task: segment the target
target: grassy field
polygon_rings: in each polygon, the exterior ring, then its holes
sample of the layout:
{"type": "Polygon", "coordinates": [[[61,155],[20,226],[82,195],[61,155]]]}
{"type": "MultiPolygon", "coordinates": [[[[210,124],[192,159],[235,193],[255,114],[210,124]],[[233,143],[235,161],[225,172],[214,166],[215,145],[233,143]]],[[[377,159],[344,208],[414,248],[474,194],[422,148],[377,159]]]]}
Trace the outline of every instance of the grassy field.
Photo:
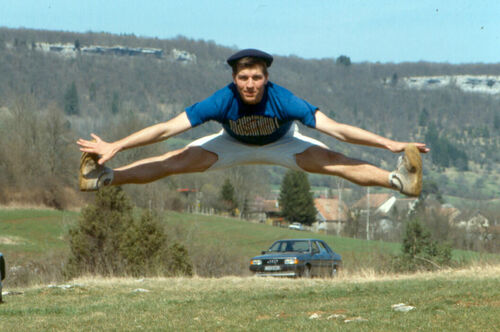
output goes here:
{"type": "MultiPolygon", "coordinates": [[[[273,241],[285,238],[292,238],[311,237],[321,239],[328,243],[333,250],[339,253],[344,257],[354,257],[359,264],[375,258],[379,255],[388,253],[395,254],[400,252],[402,244],[378,241],[369,241],[344,237],[291,230],[284,228],[273,227],[263,224],[256,224],[233,218],[224,218],[217,216],[207,216],[170,212],[166,212],[166,221],[171,225],[183,226],[189,232],[192,237],[209,242],[222,242],[233,248],[237,248],[237,251],[247,257],[253,256],[268,248],[273,241]]],[[[475,252],[459,250],[453,250],[454,259],[479,259],[483,256],[475,252]]],[[[348,268],[356,262],[345,261],[344,266],[348,268]]]]}
{"type": "Polygon", "coordinates": [[[480,260],[488,256],[495,264],[473,264],[465,269],[407,275],[396,275],[377,272],[376,267],[387,258],[387,253],[398,253],[400,244],[360,240],[295,231],[228,218],[169,212],[164,215],[170,236],[179,239],[184,239],[190,250],[197,242],[215,248],[215,254],[222,250],[236,253],[245,268],[249,257],[259,253],[276,239],[302,237],[316,237],[324,240],[343,256],[345,266],[338,278],[302,280],[246,277],[237,270],[238,277],[204,278],[101,279],[94,277],[65,281],[58,275],[47,273],[45,279],[37,277],[44,268],[63,263],[68,251],[65,239],[68,229],[74,225],[79,215],[75,212],[28,209],[1,209],[0,214],[0,251],[6,256],[8,268],[34,261],[48,259],[46,266],[26,265],[32,276],[14,286],[9,279],[17,276],[12,270],[4,285],[5,303],[0,305],[0,331],[122,331],[163,330],[188,331],[197,330],[212,331],[249,330],[253,331],[296,330],[327,331],[338,330],[395,331],[405,330],[468,331],[495,331],[500,324],[500,269],[498,255],[480,255],[472,252],[454,251],[455,258],[480,260]],[[416,308],[406,313],[394,311],[390,305],[403,302],[416,308]]]}
{"type": "MultiPolygon", "coordinates": [[[[401,244],[375,241],[369,241],[297,231],[244,221],[239,219],[171,212],[166,212],[164,220],[169,230],[169,236],[185,244],[191,256],[196,255],[198,259],[198,266],[204,267],[204,258],[221,257],[222,261],[214,263],[221,265],[229,260],[238,261],[222,274],[249,275],[248,266],[249,258],[268,248],[273,241],[285,238],[316,237],[326,241],[334,250],[342,255],[344,263],[344,269],[348,271],[368,270],[381,271],[384,264],[389,264],[387,255],[399,253],[401,244]],[[206,255],[201,258],[200,252],[206,255]]],[[[64,264],[69,249],[66,238],[68,231],[77,221],[79,214],[75,212],[31,209],[0,209],[0,250],[5,256],[9,267],[33,265],[36,261],[35,266],[18,270],[19,283],[11,278],[6,284],[26,284],[52,280],[60,280],[62,274],[49,273],[45,280],[42,273],[35,273],[34,270],[50,272],[51,266],[64,264]]],[[[455,258],[464,260],[488,258],[499,261],[498,255],[481,255],[477,253],[455,250],[453,254],[455,258]]],[[[195,267],[195,273],[202,275],[215,275],[204,273],[195,267]]],[[[217,265],[211,269],[218,269],[217,265]]]]}
{"type": "Polygon", "coordinates": [[[0,209],[0,251],[4,253],[15,253],[19,254],[23,253],[35,257],[49,251],[62,251],[67,248],[67,244],[64,238],[68,231],[69,227],[75,223],[78,213],[64,211],[33,209],[0,209]]]}
{"type": "Polygon", "coordinates": [[[380,277],[376,278],[345,274],[335,279],[315,279],[305,280],[229,277],[217,279],[186,278],[158,279],[112,279],[82,278],[58,287],[43,285],[13,290],[21,294],[4,296],[5,303],[0,306],[0,325],[2,331],[217,331],[334,331],[338,330],[371,331],[496,331],[500,325],[500,266],[482,267],[444,272],[380,277]],[[399,303],[410,305],[415,308],[408,312],[398,312],[390,307],[399,303]]]}

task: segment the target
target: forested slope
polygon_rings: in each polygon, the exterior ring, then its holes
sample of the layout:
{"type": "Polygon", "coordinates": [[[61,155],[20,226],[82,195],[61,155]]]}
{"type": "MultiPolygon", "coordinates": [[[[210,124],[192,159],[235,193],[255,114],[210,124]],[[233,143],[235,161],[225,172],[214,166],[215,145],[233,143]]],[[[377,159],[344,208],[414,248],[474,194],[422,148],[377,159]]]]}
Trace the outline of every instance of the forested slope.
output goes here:
{"type": "MultiPolygon", "coordinates": [[[[182,37],[166,40],[100,33],[76,33],[26,30],[0,29],[0,129],[2,140],[0,152],[0,201],[11,201],[15,192],[21,199],[28,189],[34,197],[38,195],[32,188],[34,183],[42,183],[43,204],[60,204],[71,195],[58,193],[65,187],[71,193],[75,186],[79,155],[73,141],[94,131],[107,140],[116,139],[151,123],[166,120],[230,82],[231,72],[224,60],[236,50],[207,41],[192,40],[182,37]],[[163,50],[162,56],[138,56],[83,53],[81,49],[97,45],[105,47],[152,48],[163,50]],[[75,45],[75,52],[71,55],[42,51],[39,43],[75,45]],[[189,58],[176,57],[179,51],[184,52],[189,58]],[[45,193],[49,186],[52,194],[45,193]]],[[[500,99],[498,95],[465,92],[454,86],[438,89],[411,89],[400,83],[401,78],[426,75],[500,75],[500,64],[472,64],[456,65],[419,62],[395,64],[367,63],[349,63],[348,57],[333,53],[331,58],[316,60],[277,56],[270,70],[270,79],[311,102],[338,121],[350,123],[395,139],[426,141],[434,151],[425,158],[427,179],[438,183],[441,192],[448,195],[489,199],[499,196],[500,99]]],[[[237,169],[228,175],[245,187],[245,177],[262,181],[251,181],[253,190],[241,193],[241,201],[253,193],[267,191],[266,183],[280,184],[282,169],[267,167],[247,167],[242,171],[237,169]]],[[[324,141],[333,148],[354,157],[362,158],[387,168],[393,168],[397,159],[389,152],[339,143],[333,139],[322,137],[324,141]]],[[[156,197],[160,185],[173,189],[180,186],[201,187],[210,183],[208,191],[215,193],[222,182],[204,175],[185,177],[176,177],[156,186],[151,184],[151,197],[156,197]]],[[[181,146],[189,140],[218,130],[218,124],[209,123],[168,142],[171,148],[181,146]]],[[[115,160],[117,164],[165,150],[164,145],[126,153],[115,160]]],[[[332,177],[312,176],[313,185],[332,185],[332,177]]],[[[307,134],[320,138],[318,133],[304,128],[307,134]]]]}

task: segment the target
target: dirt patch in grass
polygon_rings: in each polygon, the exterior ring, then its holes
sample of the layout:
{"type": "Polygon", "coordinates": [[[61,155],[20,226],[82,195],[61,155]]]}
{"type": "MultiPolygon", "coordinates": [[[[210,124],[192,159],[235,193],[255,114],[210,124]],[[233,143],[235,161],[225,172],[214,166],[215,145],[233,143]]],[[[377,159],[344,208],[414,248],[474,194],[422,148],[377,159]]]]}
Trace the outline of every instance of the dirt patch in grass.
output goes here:
{"type": "Polygon", "coordinates": [[[23,244],[27,242],[26,240],[20,237],[10,236],[0,236],[0,244],[9,245],[16,245],[23,244]]]}

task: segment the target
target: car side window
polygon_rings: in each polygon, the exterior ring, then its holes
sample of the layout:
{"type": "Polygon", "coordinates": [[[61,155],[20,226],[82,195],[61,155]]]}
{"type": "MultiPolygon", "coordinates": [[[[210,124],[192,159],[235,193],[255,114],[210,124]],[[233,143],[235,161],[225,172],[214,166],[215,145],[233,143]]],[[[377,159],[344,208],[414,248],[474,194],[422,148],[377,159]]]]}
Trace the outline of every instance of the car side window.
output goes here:
{"type": "Polygon", "coordinates": [[[320,253],[323,254],[328,253],[328,250],[327,250],[322,242],[317,242],[317,243],[319,247],[320,253]]]}
{"type": "Polygon", "coordinates": [[[317,252],[319,253],[320,251],[316,242],[315,240],[313,243],[312,241],[312,250],[313,252],[317,252]]]}
{"type": "Polygon", "coordinates": [[[293,242],[293,251],[302,252],[306,252],[309,250],[308,246],[308,242],[306,241],[295,241],[297,242],[293,242]]]}

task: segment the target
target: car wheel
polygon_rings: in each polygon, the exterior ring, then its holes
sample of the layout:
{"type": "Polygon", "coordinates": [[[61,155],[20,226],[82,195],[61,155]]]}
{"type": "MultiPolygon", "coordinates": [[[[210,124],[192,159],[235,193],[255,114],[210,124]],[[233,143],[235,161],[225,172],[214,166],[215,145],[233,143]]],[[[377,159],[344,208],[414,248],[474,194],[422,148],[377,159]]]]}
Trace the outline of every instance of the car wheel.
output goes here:
{"type": "Polygon", "coordinates": [[[302,277],[307,278],[311,278],[312,274],[311,276],[311,267],[308,265],[306,265],[303,272],[302,277]]]}
{"type": "Polygon", "coordinates": [[[339,270],[339,266],[337,265],[333,265],[331,272],[331,277],[336,277],[338,274],[339,270]]]}

